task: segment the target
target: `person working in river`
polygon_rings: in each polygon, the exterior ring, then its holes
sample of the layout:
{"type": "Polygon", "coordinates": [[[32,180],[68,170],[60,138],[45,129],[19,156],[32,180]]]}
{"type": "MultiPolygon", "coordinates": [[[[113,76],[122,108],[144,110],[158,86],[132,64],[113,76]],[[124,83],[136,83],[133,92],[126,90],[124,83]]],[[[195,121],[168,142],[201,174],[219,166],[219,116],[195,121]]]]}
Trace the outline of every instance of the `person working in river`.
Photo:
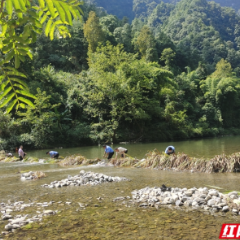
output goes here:
{"type": "Polygon", "coordinates": [[[24,157],[26,154],[23,150],[23,146],[21,145],[19,148],[18,153],[20,161],[22,161],[24,157]]]}
{"type": "Polygon", "coordinates": [[[120,154],[122,158],[125,158],[125,153],[129,152],[128,151],[128,149],[121,147],[119,147],[115,149],[116,155],[116,159],[117,157],[117,155],[120,154]]]}
{"type": "Polygon", "coordinates": [[[107,159],[111,159],[114,153],[114,151],[110,146],[104,145],[103,146],[104,150],[105,149],[103,157],[107,156],[107,159]]]}
{"type": "Polygon", "coordinates": [[[49,154],[51,158],[55,158],[58,159],[59,155],[59,153],[55,151],[49,151],[45,153],[48,154],[49,154]]]}
{"type": "Polygon", "coordinates": [[[168,146],[165,151],[166,154],[168,155],[175,154],[175,148],[172,146],[168,146]]]}

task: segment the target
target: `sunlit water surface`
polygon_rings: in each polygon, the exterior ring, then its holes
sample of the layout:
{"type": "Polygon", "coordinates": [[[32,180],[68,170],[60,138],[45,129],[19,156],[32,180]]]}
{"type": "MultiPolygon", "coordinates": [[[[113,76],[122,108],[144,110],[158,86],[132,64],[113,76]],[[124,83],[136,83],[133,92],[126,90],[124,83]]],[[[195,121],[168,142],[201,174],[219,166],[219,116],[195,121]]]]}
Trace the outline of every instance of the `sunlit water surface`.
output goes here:
{"type": "MultiPolygon", "coordinates": [[[[56,164],[0,163],[0,182],[1,202],[25,200],[25,202],[34,201],[38,202],[53,201],[57,202],[47,208],[53,210],[62,210],[58,214],[47,218],[40,224],[34,225],[28,229],[17,230],[15,233],[3,238],[12,239],[93,239],[218,239],[222,223],[240,222],[240,217],[234,217],[230,215],[218,217],[195,211],[186,211],[175,209],[161,208],[157,210],[154,208],[144,209],[133,206],[129,207],[112,201],[115,197],[124,196],[131,196],[131,191],[148,186],[151,187],[164,185],[183,188],[211,186],[219,187],[222,192],[233,190],[240,191],[239,179],[240,175],[236,173],[216,174],[194,173],[162,171],[147,169],[105,167],[77,167],[63,168],[56,164]],[[131,180],[130,182],[106,183],[97,186],[67,187],[55,189],[42,188],[40,185],[65,178],[69,175],[77,175],[81,169],[102,173],[113,176],[123,176],[131,180]],[[47,177],[37,181],[20,181],[20,171],[29,171],[29,170],[46,172],[47,177]],[[80,210],[78,202],[88,204],[85,210],[80,210]],[[72,205],[58,204],[57,201],[71,201],[72,205]],[[103,198],[98,201],[98,197],[103,198]]],[[[177,152],[183,152],[196,157],[212,157],[217,154],[238,152],[240,137],[223,137],[211,139],[162,143],[140,144],[128,144],[123,146],[129,149],[129,154],[134,157],[143,158],[147,151],[156,148],[162,152],[169,145],[174,145],[177,152]]],[[[100,147],[85,147],[69,149],[58,149],[61,156],[78,153],[90,158],[101,158],[104,150],[100,147]]],[[[28,155],[46,159],[45,151],[28,152],[28,155]]],[[[4,229],[5,221],[0,221],[0,234],[4,229]]],[[[38,209],[28,209],[29,213],[34,213],[38,209]]],[[[121,145],[113,145],[116,147],[121,145]]]]}

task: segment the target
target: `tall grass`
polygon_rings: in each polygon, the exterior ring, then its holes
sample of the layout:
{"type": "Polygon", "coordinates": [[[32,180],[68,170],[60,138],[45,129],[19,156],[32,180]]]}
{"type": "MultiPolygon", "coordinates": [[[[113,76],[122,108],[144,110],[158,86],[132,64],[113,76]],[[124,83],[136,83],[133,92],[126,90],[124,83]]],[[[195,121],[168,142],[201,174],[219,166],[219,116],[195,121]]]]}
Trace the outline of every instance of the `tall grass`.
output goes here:
{"type": "Polygon", "coordinates": [[[66,157],[61,161],[58,163],[62,166],[80,165],[83,165],[96,164],[100,161],[102,160],[98,159],[88,159],[81,155],[72,155],[67,157],[66,157]]]}
{"type": "Polygon", "coordinates": [[[139,162],[139,160],[135,158],[133,158],[129,156],[125,158],[118,158],[120,159],[114,158],[113,157],[110,161],[110,164],[111,162],[114,166],[127,167],[133,166],[139,162]]]}
{"type": "Polygon", "coordinates": [[[133,166],[138,167],[145,167],[163,169],[173,169],[179,171],[185,171],[183,170],[198,172],[205,172],[209,173],[216,172],[233,172],[240,171],[240,153],[236,153],[229,155],[221,154],[223,155],[218,155],[211,159],[199,158],[192,158],[187,155],[183,153],[179,153],[175,155],[167,155],[164,153],[162,153],[155,149],[146,154],[147,158],[143,161],[138,162],[133,166]]]}

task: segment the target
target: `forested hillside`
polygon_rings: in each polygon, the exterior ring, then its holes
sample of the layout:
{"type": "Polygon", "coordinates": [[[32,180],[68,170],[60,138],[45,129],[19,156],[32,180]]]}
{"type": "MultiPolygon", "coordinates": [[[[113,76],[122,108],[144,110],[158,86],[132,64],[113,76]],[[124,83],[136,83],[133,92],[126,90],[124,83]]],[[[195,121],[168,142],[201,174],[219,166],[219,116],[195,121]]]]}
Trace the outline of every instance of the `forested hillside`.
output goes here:
{"type": "MultiPolygon", "coordinates": [[[[96,0],[94,1],[90,0],[90,2],[95,3],[96,3],[97,6],[102,7],[106,10],[108,14],[112,14],[117,16],[118,18],[122,18],[125,16],[132,20],[136,17],[149,15],[161,2],[166,3],[177,5],[175,4],[181,1],[179,0],[120,0],[122,1],[116,0],[109,1],[103,0],[96,0]]],[[[230,7],[234,9],[235,9],[237,13],[239,9],[240,11],[240,1],[238,0],[208,0],[209,2],[211,1],[215,2],[219,4],[223,7],[230,7]]]]}
{"type": "MultiPolygon", "coordinates": [[[[50,40],[43,31],[32,45],[32,60],[26,56],[20,66],[20,71],[27,76],[26,83],[29,91],[36,96],[34,107],[22,104],[20,108],[14,108],[8,113],[7,98],[3,90],[7,83],[3,81],[0,92],[0,143],[2,148],[14,148],[20,144],[34,148],[41,148],[58,145],[69,146],[126,141],[158,141],[199,137],[214,136],[221,134],[240,133],[240,18],[233,9],[220,7],[218,4],[204,0],[183,0],[176,4],[173,0],[169,3],[159,2],[143,11],[138,9],[141,16],[134,18],[130,24],[126,18],[120,19],[89,3],[82,5],[83,21],[74,20],[67,37],[50,40]]],[[[9,63],[11,67],[15,65],[13,58],[9,63]]],[[[141,7],[146,8],[145,1],[141,7]]],[[[129,8],[125,9],[122,13],[126,13],[129,8]]]]}

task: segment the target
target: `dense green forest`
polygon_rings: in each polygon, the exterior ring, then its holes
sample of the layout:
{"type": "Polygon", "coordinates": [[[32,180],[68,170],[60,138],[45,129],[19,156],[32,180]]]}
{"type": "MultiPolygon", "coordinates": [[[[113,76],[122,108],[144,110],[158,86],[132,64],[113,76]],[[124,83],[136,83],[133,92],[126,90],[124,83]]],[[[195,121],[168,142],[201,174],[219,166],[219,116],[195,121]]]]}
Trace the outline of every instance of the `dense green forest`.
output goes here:
{"type": "MultiPolygon", "coordinates": [[[[109,1],[103,0],[88,0],[92,3],[97,4],[95,5],[101,8],[101,7],[109,14],[115,15],[119,18],[123,18],[125,16],[132,20],[136,17],[145,16],[150,14],[161,2],[176,5],[181,0],[120,0],[122,1],[116,0],[109,1]]],[[[211,1],[219,4],[223,7],[230,7],[234,9],[235,9],[237,13],[240,9],[240,1],[238,0],[208,0],[209,2],[211,1]]]]}
{"type": "Polygon", "coordinates": [[[32,45],[33,59],[28,58],[20,65],[20,69],[27,77],[26,81],[30,92],[36,96],[34,107],[28,106],[24,109],[14,109],[8,114],[3,107],[0,111],[0,144],[3,149],[14,148],[20,144],[33,148],[42,148],[52,146],[75,146],[126,141],[163,141],[175,139],[215,136],[221,134],[240,133],[240,18],[235,10],[221,6],[217,3],[204,0],[182,0],[176,4],[176,1],[154,2],[148,0],[136,1],[125,6],[124,1],[117,1],[121,19],[107,13],[112,4],[101,1],[107,12],[91,3],[85,3],[81,7],[84,13],[82,21],[75,21],[69,28],[70,37],[49,39],[42,33],[32,45]],[[123,16],[128,11],[132,10],[133,22],[123,16]]]}

